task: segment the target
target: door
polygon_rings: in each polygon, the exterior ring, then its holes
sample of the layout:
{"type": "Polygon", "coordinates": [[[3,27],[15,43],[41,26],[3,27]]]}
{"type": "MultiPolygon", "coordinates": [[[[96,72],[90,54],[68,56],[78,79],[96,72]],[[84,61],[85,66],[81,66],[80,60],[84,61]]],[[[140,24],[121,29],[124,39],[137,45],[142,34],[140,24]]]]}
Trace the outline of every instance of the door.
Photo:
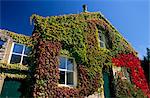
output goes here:
{"type": "Polygon", "coordinates": [[[21,84],[21,82],[17,80],[11,79],[6,79],[5,78],[4,83],[0,97],[1,98],[19,98],[21,96],[21,92],[19,91],[21,84]]]}
{"type": "Polygon", "coordinates": [[[105,98],[111,98],[110,89],[110,82],[109,73],[105,71],[103,71],[103,75],[104,85],[104,94],[105,98]]]}

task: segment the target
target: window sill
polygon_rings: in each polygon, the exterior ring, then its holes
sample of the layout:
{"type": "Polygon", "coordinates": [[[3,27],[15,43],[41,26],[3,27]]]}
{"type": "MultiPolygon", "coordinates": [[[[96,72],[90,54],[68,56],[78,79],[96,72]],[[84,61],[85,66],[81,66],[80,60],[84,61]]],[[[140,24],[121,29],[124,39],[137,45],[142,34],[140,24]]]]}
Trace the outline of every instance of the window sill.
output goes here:
{"type": "Polygon", "coordinates": [[[62,84],[58,84],[58,87],[64,87],[73,88],[77,86],[74,85],[68,85],[62,84]]]}

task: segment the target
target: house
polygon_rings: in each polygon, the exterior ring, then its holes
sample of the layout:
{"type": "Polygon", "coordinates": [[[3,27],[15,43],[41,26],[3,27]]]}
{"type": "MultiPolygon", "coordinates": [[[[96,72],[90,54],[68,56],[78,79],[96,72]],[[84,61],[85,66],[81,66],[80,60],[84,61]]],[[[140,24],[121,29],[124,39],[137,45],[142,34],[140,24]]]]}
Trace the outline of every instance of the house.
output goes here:
{"type": "MultiPolygon", "coordinates": [[[[34,26],[33,33],[31,37],[15,33],[5,30],[0,30],[0,46],[1,44],[0,57],[1,60],[0,65],[1,70],[0,77],[0,91],[1,97],[17,97],[21,96],[32,97],[30,96],[36,97],[59,98],[109,98],[119,96],[122,94],[122,96],[138,96],[135,90],[139,91],[141,96],[147,96],[149,91],[145,82],[144,86],[146,90],[145,94],[138,87],[138,85],[131,85],[129,89],[119,87],[130,86],[126,84],[133,84],[131,75],[132,69],[129,73],[129,67],[124,67],[120,65],[119,59],[118,55],[124,54],[121,57],[125,56],[128,61],[132,61],[133,59],[137,61],[137,66],[140,66],[138,62],[137,55],[136,51],[132,47],[123,37],[109,22],[101,13],[97,12],[87,12],[85,8],[82,13],[78,14],[74,14],[59,16],[44,17],[37,15],[32,15],[31,18],[33,22],[34,26]],[[130,95],[129,92],[119,93],[122,91],[126,91],[129,90],[133,91],[130,95]],[[132,60],[131,60],[127,57],[132,57],[132,60]],[[119,76],[122,79],[117,80],[119,76]],[[132,86],[136,89],[131,89],[132,86]],[[119,63],[116,63],[117,59],[119,63]]],[[[130,62],[133,66],[135,65],[131,62],[130,62]]]]}

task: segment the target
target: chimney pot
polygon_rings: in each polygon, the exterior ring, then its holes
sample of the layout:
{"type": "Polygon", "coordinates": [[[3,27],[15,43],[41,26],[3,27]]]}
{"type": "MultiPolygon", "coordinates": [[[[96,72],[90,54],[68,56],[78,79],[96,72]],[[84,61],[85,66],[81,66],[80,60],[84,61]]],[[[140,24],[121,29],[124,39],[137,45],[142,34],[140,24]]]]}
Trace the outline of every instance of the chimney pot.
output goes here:
{"type": "Polygon", "coordinates": [[[87,5],[85,4],[81,7],[83,7],[83,12],[87,12],[87,5]]]}

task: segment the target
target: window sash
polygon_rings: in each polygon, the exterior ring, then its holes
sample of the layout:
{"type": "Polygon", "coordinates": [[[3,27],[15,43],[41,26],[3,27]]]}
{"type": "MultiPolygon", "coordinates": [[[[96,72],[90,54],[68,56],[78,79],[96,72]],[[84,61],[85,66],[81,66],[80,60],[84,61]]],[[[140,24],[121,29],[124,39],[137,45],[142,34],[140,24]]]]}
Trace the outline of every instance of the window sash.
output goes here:
{"type": "Polygon", "coordinates": [[[12,56],[10,60],[10,63],[13,64],[18,64],[19,63],[20,64],[21,59],[21,55],[16,55],[12,54],[12,56]]]}
{"type": "Polygon", "coordinates": [[[99,40],[100,47],[101,47],[101,43],[102,43],[104,47],[101,48],[105,48],[106,46],[104,41],[99,40]]]}
{"type": "MultiPolygon", "coordinates": [[[[65,72],[65,83],[63,85],[69,85],[69,86],[73,86],[75,81],[74,81],[74,66],[76,65],[74,64],[74,59],[73,58],[67,58],[67,57],[64,57],[65,58],[65,69],[59,68],[59,71],[64,71],[65,72]],[[67,81],[67,72],[72,72],[73,73],[73,77],[72,77],[73,78],[73,84],[71,85],[70,84],[67,84],[69,82],[67,81]],[[73,60],[73,70],[69,70],[67,69],[67,61],[68,61],[68,59],[72,59],[73,60]]],[[[62,56],[63,57],[63,56],[62,56]]],[[[61,84],[61,83],[60,84],[61,84]]]]}
{"type": "Polygon", "coordinates": [[[5,41],[1,40],[0,41],[0,47],[2,47],[5,43],[5,41]]]}
{"type": "Polygon", "coordinates": [[[13,51],[14,49],[14,45],[19,43],[15,43],[13,42],[11,51],[9,59],[9,63],[11,63],[12,55],[17,55],[21,56],[21,59],[19,64],[22,64],[24,57],[26,57],[28,56],[24,54],[26,46],[22,44],[18,44],[21,45],[23,45],[23,48],[22,53],[17,53],[13,51]]]}
{"type": "Polygon", "coordinates": [[[67,70],[66,74],[67,78],[66,76],[67,80],[66,83],[67,81],[67,85],[74,85],[74,73],[72,72],[68,72],[67,70]]]}
{"type": "Polygon", "coordinates": [[[26,56],[28,55],[17,53],[13,53],[15,52],[11,53],[15,55],[21,55],[26,56]]]}
{"type": "Polygon", "coordinates": [[[65,71],[69,72],[73,72],[75,71],[65,69],[61,69],[59,68],[60,71],[65,71]]]}
{"type": "Polygon", "coordinates": [[[74,68],[74,59],[70,58],[67,58],[66,65],[67,70],[72,70],[73,72],[74,68]],[[70,65],[72,66],[69,66],[70,65]]]}
{"type": "MultiPolygon", "coordinates": [[[[65,72],[65,83],[62,85],[66,85],[73,86],[74,84],[74,72],[70,71],[67,71],[59,70],[65,72]],[[72,79],[73,83],[72,85],[70,84],[66,84],[68,83],[67,76],[67,72],[69,72],[73,73],[73,78],[72,76],[73,80],[72,79]]],[[[60,84],[62,84],[61,82],[60,84]]]]}
{"type": "Polygon", "coordinates": [[[18,53],[23,54],[24,45],[20,44],[14,43],[13,47],[13,51],[11,52],[15,53],[18,53]]]}
{"type": "Polygon", "coordinates": [[[98,39],[100,46],[100,47],[105,48],[106,47],[105,42],[105,36],[99,29],[98,36],[99,34],[98,38],[99,36],[99,41],[98,39]],[[100,45],[103,44],[103,47],[100,45]]]}

